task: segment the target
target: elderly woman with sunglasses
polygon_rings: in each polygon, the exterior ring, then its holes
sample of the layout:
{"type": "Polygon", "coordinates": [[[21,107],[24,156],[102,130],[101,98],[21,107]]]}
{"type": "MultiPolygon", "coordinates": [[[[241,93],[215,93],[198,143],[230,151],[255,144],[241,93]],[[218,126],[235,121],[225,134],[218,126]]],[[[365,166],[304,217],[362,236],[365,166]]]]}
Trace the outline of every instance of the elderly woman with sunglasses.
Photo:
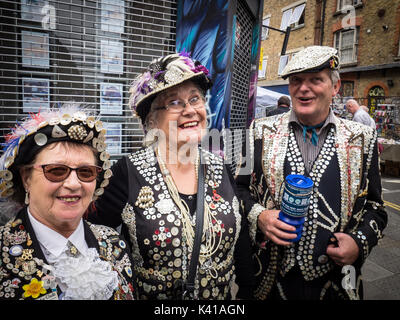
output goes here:
{"type": "Polygon", "coordinates": [[[5,149],[0,161],[0,173],[1,217],[4,223],[7,212],[13,211],[8,222],[0,228],[0,299],[73,300],[82,300],[131,299],[135,296],[131,257],[125,242],[119,238],[119,234],[112,228],[88,223],[81,219],[95,196],[100,195],[111,174],[108,154],[105,150],[105,132],[100,121],[73,106],[67,106],[62,108],[32,114],[23,122],[18,124],[6,137],[5,149]]]}
{"type": "Polygon", "coordinates": [[[103,196],[96,202],[97,214],[92,214],[90,220],[115,227],[122,224],[122,231],[130,241],[140,299],[231,299],[232,280],[236,277],[239,288],[236,298],[250,298],[252,281],[250,245],[246,222],[242,217],[232,180],[221,158],[198,146],[206,131],[206,110],[205,93],[211,86],[207,69],[197,61],[193,61],[187,54],[173,54],[153,61],[145,72],[138,77],[131,86],[131,106],[146,128],[145,147],[118,161],[112,168],[113,174],[103,196]],[[203,219],[203,228],[196,228],[198,219],[203,219]],[[197,259],[194,251],[200,252],[197,259]],[[200,241],[196,242],[198,231],[200,241]],[[202,191],[205,196],[197,196],[202,191]],[[199,183],[201,177],[204,183],[199,183]]]}

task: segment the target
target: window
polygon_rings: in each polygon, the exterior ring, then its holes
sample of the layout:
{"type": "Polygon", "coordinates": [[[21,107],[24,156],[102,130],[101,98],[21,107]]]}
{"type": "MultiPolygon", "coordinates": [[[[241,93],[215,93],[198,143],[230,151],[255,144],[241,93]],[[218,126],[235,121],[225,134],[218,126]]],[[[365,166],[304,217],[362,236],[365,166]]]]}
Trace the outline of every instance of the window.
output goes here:
{"type": "Polygon", "coordinates": [[[337,5],[337,11],[341,11],[343,9],[348,6],[355,6],[361,4],[362,4],[362,0],[338,0],[337,5]]]}
{"type": "Polygon", "coordinates": [[[345,81],[345,80],[341,82],[341,86],[339,90],[339,95],[342,97],[353,97],[354,95],[354,82],[352,81],[345,81]]]}
{"type": "Polygon", "coordinates": [[[267,59],[268,58],[263,58],[262,63],[260,66],[258,73],[258,78],[266,78],[267,59]]]}
{"type": "Polygon", "coordinates": [[[341,64],[352,63],[357,62],[358,38],[359,28],[351,29],[343,30],[339,31],[334,34],[334,39],[335,47],[338,51],[341,62],[341,64]]]}
{"type": "Polygon", "coordinates": [[[266,27],[264,26],[269,26],[270,22],[270,17],[266,17],[268,18],[263,19],[263,24],[262,22],[263,26],[262,29],[261,40],[266,40],[268,37],[269,33],[269,29],[266,27]]]}
{"type": "Polygon", "coordinates": [[[280,75],[287,64],[289,60],[289,56],[288,55],[284,55],[280,57],[279,65],[278,70],[278,75],[280,75]]]}
{"type": "Polygon", "coordinates": [[[290,26],[293,28],[304,26],[305,16],[305,3],[303,3],[296,6],[287,9],[283,11],[280,29],[284,31],[285,31],[288,26],[290,26]]]}
{"type": "Polygon", "coordinates": [[[368,97],[367,95],[368,101],[368,106],[370,110],[371,113],[373,113],[378,106],[378,104],[384,103],[385,97],[385,92],[383,88],[379,86],[373,86],[368,92],[368,97]]]}

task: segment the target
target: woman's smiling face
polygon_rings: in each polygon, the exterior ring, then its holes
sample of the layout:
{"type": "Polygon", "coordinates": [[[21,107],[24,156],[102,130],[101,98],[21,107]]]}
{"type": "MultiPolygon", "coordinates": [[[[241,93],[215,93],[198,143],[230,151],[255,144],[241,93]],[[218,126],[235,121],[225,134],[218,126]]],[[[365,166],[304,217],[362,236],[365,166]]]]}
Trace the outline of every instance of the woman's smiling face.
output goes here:
{"type": "MultiPolygon", "coordinates": [[[[39,221],[54,230],[59,232],[65,229],[74,228],[79,222],[92,200],[94,191],[96,186],[96,180],[89,182],[83,182],[77,178],[77,174],[75,170],[71,171],[68,177],[64,180],[60,182],[51,182],[45,177],[41,167],[36,167],[28,170],[22,170],[21,173],[25,189],[29,192],[29,209],[32,215],[39,221]]],[[[96,159],[92,149],[88,146],[71,143],[53,143],[42,149],[37,155],[33,165],[56,164],[63,164],[73,168],[80,167],[86,165],[96,165],[96,159]]]]}
{"type": "Polygon", "coordinates": [[[201,140],[205,133],[207,116],[206,118],[206,109],[204,97],[199,88],[192,81],[187,81],[182,84],[167,90],[159,101],[161,107],[180,101],[184,103],[185,107],[183,111],[179,113],[175,113],[171,110],[163,109],[157,111],[156,127],[162,130],[165,135],[167,145],[176,144],[178,150],[183,145],[187,143],[192,144],[198,144],[201,140]],[[196,102],[198,105],[195,109],[189,102],[191,101],[196,102]]]}

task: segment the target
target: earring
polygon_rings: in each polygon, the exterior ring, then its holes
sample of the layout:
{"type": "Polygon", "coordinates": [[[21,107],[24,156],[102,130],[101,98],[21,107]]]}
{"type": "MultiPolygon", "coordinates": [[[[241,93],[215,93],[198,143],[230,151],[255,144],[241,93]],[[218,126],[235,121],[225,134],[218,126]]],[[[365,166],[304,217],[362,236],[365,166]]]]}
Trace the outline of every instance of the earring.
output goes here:
{"type": "Polygon", "coordinates": [[[26,191],[25,200],[25,204],[28,205],[29,205],[29,193],[30,192],[26,191]]]}

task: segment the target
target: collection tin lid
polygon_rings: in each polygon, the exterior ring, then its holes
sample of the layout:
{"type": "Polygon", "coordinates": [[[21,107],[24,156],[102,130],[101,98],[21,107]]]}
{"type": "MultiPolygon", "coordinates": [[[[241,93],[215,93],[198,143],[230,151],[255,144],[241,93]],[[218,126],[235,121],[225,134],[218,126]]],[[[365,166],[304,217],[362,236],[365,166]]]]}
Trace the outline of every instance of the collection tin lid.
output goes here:
{"type": "Polygon", "coordinates": [[[309,178],[305,176],[296,174],[290,174],[292,175],[288,175],[286,178],[287,183],[294,187],[304,189],[308,189],[313,187],[313,181],[309,178]]]}

